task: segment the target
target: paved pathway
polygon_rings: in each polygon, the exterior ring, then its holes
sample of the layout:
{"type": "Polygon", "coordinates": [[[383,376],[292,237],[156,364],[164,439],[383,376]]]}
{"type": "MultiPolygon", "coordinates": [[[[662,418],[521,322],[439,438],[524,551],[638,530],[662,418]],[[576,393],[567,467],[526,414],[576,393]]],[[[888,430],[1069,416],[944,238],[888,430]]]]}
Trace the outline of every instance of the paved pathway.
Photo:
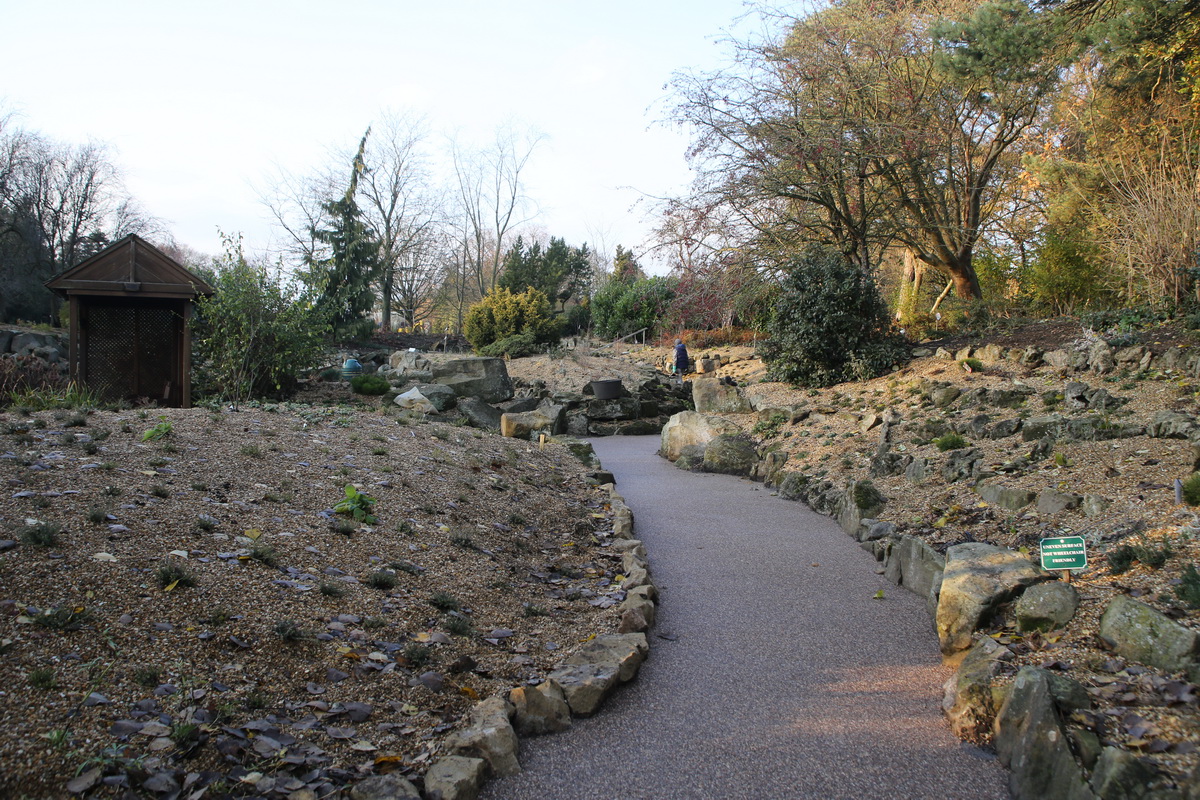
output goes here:
{"type": "Polygon", "coordinates": [[[636,535],[645,541],[662,599],[649,657],[638,678],[611,698],[597,715],[558,735],[522,741],[520,775],[490,783],[483,796],[492,800],[575,800],[776,799],[851,800],[922,798],[985,800],[1008,797],[1005,773],[991,757],[954,739],[940,715],[941,685],[949,673],[941,666],[932,624],[919,599],[874,574],[875,562],[832,522],[751,482],[731,477],[683,472],[655,455],[659,437],[612,437],[593,441],[604,466],[617,476],[618,489],[634,512],[636,535]],[[872,599],[883,588],[885,600],[872,599]]]}

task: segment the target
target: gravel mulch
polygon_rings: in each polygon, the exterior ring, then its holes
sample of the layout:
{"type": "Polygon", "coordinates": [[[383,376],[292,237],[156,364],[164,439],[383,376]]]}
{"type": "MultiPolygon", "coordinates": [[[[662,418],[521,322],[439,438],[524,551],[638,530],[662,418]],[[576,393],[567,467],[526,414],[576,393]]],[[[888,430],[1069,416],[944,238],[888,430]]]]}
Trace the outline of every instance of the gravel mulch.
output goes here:
{"type": "Polygon", "coordinates": [[[540,678],[582,641],[615,628],[620,562],[603,547],[612,528],[604,494],[585,482],[584,467],[563,447],[510,440],[455,425],[410,418],[378,402],[334,406],[275,405],[229,410],[136,410],[120,412],[0,411],[0,571],[0,795],[5,797],[126,796],[182,795],[283,797],[305,788],[322,797],[357,777],[394,769],[418,776],[476,700],[540,678]],[[359,505],[374,521],[334,510],[350,485],[377,502],[359,505]]]}

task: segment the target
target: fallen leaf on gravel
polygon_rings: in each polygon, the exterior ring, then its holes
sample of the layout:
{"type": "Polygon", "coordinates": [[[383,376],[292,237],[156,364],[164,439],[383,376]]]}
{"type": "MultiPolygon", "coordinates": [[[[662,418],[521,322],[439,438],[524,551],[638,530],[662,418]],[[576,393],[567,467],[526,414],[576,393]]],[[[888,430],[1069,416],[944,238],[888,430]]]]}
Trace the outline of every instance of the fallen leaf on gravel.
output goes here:
{"type": "Polygon", "coordinates": [[[112,702],[105,696],[97,692],[93,692],[88,695],[84,701],[83,705],[87,706],[106,705],[112,702]]]}
{"type": "Polygon", "coordinates": [[[341,728],[335,727],[330,727],[326,729],[327,735],[331,738],[340,740],[353,738],[356,733],[356,729],[352,727],[341,728]]]}
{"type": "Polygon", "coordinates": [[[351,745],[352,750],[364,752],[372,752],[378,749],[373,744],[365,740],[360,740],[351,745]]]}
{"type": "Polygon", "coordinates": [[[118,559],[110,553],[106,552],[98,552],[93,555],[93,559],[102,562],[114,562],[118,559]]]}
{"type": "Polygon", "coordinates": [[[880,600],[884,599],[885,595],[884,594],[884,590],[880,589],[873,595],[873,599],[880,600]]]}
{"type": "Polygon", "coordinates": [[[66,785],[67,791],[73,794],[81,794],[93,788],[99,780],[101,776],[101,768],[95,767],[70,780],[66,785]]]}

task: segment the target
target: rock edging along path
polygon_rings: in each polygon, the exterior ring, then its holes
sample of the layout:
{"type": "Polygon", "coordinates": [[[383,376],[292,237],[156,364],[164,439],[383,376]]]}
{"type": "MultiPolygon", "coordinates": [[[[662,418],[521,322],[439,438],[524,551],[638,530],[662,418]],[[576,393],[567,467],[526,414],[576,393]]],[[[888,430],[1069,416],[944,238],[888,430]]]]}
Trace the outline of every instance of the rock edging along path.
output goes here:
{"type": "Polygon", "coordinates": [[[623,798],[848,798],[1007,798],[1006,776],[994,759],[952,737],[940,713],[941,685],[947,676],[923,600],[892,586],[874,571],[875,561],[826,518],[762,490],[761,485],[727,476],[684,472],[657,457],[658,437],[613,437],[593,444],[637,518],[637,536],[646,542],[663,596],[651,654],[638,680],[610,698],[603,713],[553,737],[528,742],[522,753],[523,773],[490,783],[482,796],[496,800],[623,798]]]}

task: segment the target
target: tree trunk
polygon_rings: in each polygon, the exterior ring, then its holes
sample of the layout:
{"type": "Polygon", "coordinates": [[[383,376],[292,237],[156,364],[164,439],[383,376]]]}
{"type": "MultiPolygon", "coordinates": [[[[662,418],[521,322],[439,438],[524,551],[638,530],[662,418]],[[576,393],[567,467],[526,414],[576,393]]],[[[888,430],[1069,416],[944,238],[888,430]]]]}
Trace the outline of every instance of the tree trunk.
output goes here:
{"type": "Polygon", "coordinates": [[[972,267],[968,266],[965,270],[956,269],[951,272],[951,277],[953,281],[956,297],[963,299],[980,299],[982,295],[978,279],[972,267]]]}
{"type": "Polygon", "coordinates": [[[903,253],[903,264],[900,291],[896,309],[896,321],[904,323],[911,321],[917,309],[917,304],[926,267],[925,263],[919,259],[914,251],[906,247],[903,253]]]}

